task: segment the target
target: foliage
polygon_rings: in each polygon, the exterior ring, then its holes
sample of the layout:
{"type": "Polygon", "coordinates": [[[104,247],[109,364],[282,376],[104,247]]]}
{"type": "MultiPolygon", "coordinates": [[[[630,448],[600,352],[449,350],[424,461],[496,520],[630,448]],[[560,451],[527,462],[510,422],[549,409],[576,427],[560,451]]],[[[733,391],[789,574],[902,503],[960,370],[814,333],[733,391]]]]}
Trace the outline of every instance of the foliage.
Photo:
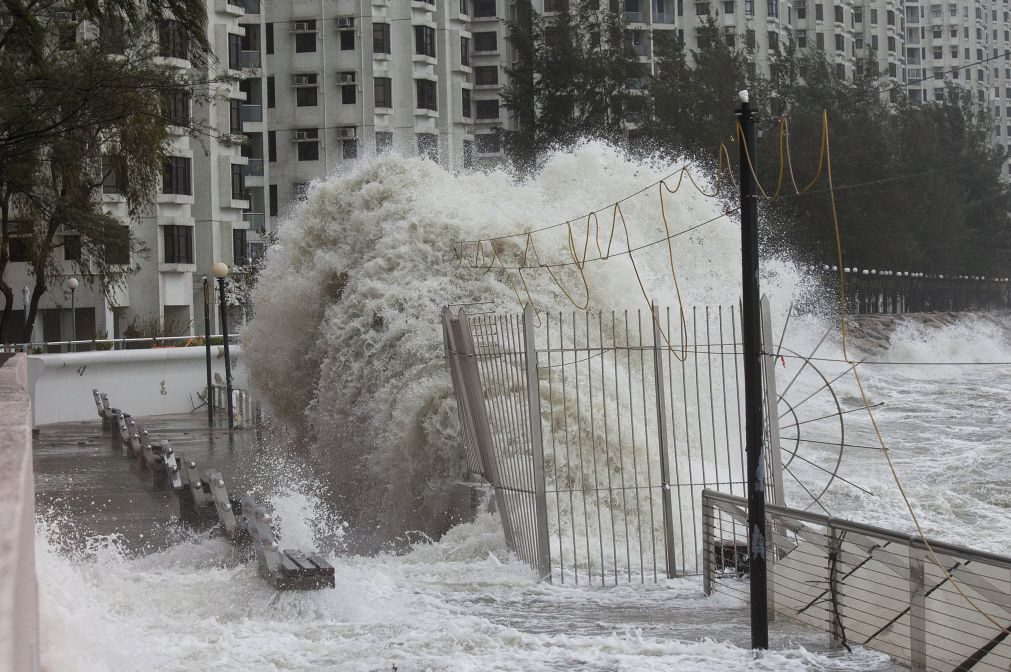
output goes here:
{"type": "Polygon", "coordinates": [[[502,103],[519,120],[519,129],[506,135],[507,151],[516,163],[529,167],[551,146],[570,143],[582,137],[597,137],[619,142],[625,135],[625,121],[638,98],[627,85],[644,77],[644,69],[626,36],[622,15],[615,10],[594,8],[594,3],[580,3],[572,8],[566,6],[547,18],[533,10],[528,0],[517,3],[517,18],[509,23],[509,40],[515,52],[514,64],[505,68],[509,83],[502,90],[502,103]]]}
{"type": "Polygon", "coordinates": [[[158,191],[169,137],[163,108],[165,96],[193,90],[191,72],[164,63],[159,31],[163,9],[172,10],[190,47],[191,61],[206,53],[204,3],[191,0],[110,0],[101,3],[91,0],[0,0],[0,18],[6,19],[0,32],[0,293],[5,301],[0,326],[2,334],[13,305],[13,291],[5,279],[15,233],[34,280],[23,340],[28,341],[40,300],[53,280],[65,275],[64,256],[75,274],[109,299],[148,250],[102,203],[103,182],[114,182],[131,218],[141,217],[149,210],[158,191]]]}

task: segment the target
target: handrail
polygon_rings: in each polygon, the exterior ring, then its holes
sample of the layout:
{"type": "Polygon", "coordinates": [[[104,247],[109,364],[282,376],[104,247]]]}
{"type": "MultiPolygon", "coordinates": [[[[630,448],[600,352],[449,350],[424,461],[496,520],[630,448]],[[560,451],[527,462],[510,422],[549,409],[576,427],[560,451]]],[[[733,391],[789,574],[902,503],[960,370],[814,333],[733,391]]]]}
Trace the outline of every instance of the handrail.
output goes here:
{"type": "MultiPolygon", "coordinates": [[[[87,345],[110,344],[114,346],[118,344],[148,343],[156,346],[182,342],[182,346],[174,346],[172,347],[184,347],[188,344],[201,347],[204,343],[204,336],[166,336],[164,337],[141,337],[102,339],[88,339],[35,342],[25,343],[21,342],[0,344],[0,351],[20,351],[26,348],[34,348],[67,347],[75,345],[87,345]]],[[[235,334],[229,334],[229,343],[239,343],[239,337],[235,334]]],[[[224,339],[221,334],[211,335],[210,339],[224,339]]]]}
{"type": "MultiPolygon", "coordinates": [[[[772,504],[766,504],[766,510],[770,517],[777,516],[808,522],[840,530],[866,534],[926,549],[923,538],[916,534],[905,534],[892,530],[849,520],[772,504]]],[[[1011,557],[974,549],[960,545],[927,538],[927,543],[936,551],[947,554],[968,556],[975,560],[981,560],[996,566],[1011,569],[1011,557]]],[[[749,504],[746,498],[708,489],[703,489],[702,498],[745,507],[749,504]]]]}

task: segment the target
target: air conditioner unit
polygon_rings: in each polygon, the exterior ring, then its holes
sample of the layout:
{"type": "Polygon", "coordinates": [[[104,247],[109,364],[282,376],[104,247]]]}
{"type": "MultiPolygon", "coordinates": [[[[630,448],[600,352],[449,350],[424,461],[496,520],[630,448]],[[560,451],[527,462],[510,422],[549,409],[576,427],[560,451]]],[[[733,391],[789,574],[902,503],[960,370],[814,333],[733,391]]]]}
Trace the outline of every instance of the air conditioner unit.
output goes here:
{"type": "Polygon", "coordinates": [[[315,32],[315,21],[295,21],[294,24],[294,32],[315,32]]]}
{"type": "Polygon", "coordinates": [[[293,142],[314,140],[318,139],[317,129],[296,129],[293,134],[293,142]]]}
{"type": "Polygon", "coordinates": [[[733,26],[723,26],[723,31],[725,35],[734,35],[735,33],[735,27],[733,26]]]}
{"type": "Polygon", "coordinates": [[[356,80],[356,73],[353,71],[346,72],[338,72],[338,84],[354,84],[356,80]]]}
{"type": "Polygon", "coordinates": [[[338,137],[342,139],[356,139],[356,127],[343,127],[338,129],[338,137]]]}
{"type": "Polygon", "coordinates": [[[354,17],[347,16],[345,17],[337,17],[337,25],[339,29],[352,29],[354,26],[354,17]]]}
{"type": "Polygon", "coordinates": [[[297,74],[293,76],[293,86],[310,86],[315,84],[315,79],[314,75],[308,74],[297,74]]]}

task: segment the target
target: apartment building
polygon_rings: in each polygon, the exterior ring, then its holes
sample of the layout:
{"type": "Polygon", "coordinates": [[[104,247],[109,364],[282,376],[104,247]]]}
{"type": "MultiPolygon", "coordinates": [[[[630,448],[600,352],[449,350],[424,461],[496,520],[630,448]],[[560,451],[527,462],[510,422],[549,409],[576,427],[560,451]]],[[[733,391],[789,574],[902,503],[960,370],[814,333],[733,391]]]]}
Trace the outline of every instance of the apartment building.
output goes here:
{"type": "MultiPolygon", "coordinates": [[[[157,320],[194,332],[196,319],[202,312],[202,278],[216,260],[232,264],[248,255],[244,235],[252,222],[243,214],[251,209],[243,180],[249,159],[241,155],[242,130],[235,113],[243,101],[238,79],[258,72],[255,58],[241,48],[244,35],[238,19],[245,14],[246,0],[210,1],[207,6],[208,37],[214,53],[220,56],[203,65],[190,60],[190,46],[175,21],[163,20],[158,26],[159,57],[164,65],[195,71],[195,80],[205,83],[191,95],[183,90],[163,97],[163,113],[169,120],[170,144],[160,191],[151,212],[139,218],[130,218],[112,156],[103,157],[107,175],[100,196],[105,212],[116,215],[148,251],[147,258],[123,258],[122,263],[141,266],[113,296],[107,298],[82,281],[74,296],[76,310],[72,316],[69,279],[80,272],[72,263],[81,256],[81,247],[72,231],[59,236],[59,276],[50,279],[48,291],[42,297],[33,331],[34,342],[122,336],[133,320],[157,320]],[[197,134],[190,133],[191,122],[195,122],[197,134]]],[[[20,242],[16,237],[10,247],[12,261],[7,271],[7,282],[16,289],[13,316],[4,341],[18,339],[27,313],[24,288],[33,286],[20,242]]],[[[79,41],[98,28],[75,20],[68,11],[58,18],[79,41]]]]}

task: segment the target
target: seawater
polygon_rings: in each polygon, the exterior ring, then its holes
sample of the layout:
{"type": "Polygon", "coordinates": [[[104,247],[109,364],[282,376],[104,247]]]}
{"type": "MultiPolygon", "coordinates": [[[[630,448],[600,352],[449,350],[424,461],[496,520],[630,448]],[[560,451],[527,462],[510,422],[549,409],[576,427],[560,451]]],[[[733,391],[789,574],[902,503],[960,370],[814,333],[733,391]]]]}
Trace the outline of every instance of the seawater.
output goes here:
{"type": "MultiPolygon", "coordinates": [[[[747,650],[746,611],[729,597],[702,598],[698,580],[684,579],[604,590],[540,584],[507,552],[497,518],[486,512],[430,543],[418,532],[401,552],[377,550],[406,531],[423,530],[439,512],[441,488],[464,473],[437,317],[443,304],[483,302],[497,310],[517,309],[508,272],[482,273],[459,263],[452,243],[555,224],[635,192],[681,165],[658,159],[634,159],[604,145],[590,143],[550,158],[539,176],[522,182],[503,172],[453,176],[430,163],[387,156],[313,187],[308,200],[285,224],[256,294],[257,316],[242,335],[259,385],[279,417],[302,428],[320,479],[341,496],[321,500],[314,485],[294,479],[272,499],[285,545],[314,545],[321,530],[348,534],[348,542],[329,554],[337,570],[337,590],[277,595],[222,540],[197,535],[168,549],[136,558],[115,537],[98,539],[76,552],[58,549],[61,521],[41,519],[37,535],[44,664],[49,670],[178,670],[209,666],[224,670],[714,670],[891,669],[884,657],[859,649],[850,655],[818,653],[822,638],[787,628],[776,634],[773,651],[757,657],[747,650]]],[[[865,354],[884,364],[860,366],[864,387],[901,480],[928,535],[1002,553],[1011,553],[1007,459],[1009,368],[1008,324],[1000,318],[970,317],[943,329],[906,322],[893,335],[886,351],[865,354]]],[[[821,502],[837,515],[897,529],[913,528],[864,411],[845,415],[846,448],[837,480],[821,502]]],[[[673,249],[684,301],[689,305],[737,303],[739,239],[732,216],[675,239],[673,249]]],[[[626,256],[586,264],[590,306],[599,310],[644,308],[643,294],[626,256]]],[[[777,325],[791,303],[811,309],[819,292],[789,258],[764,259],[763,283],[771,295],[777,325]]],[[[793,317],[784,342],[805,355],[829,331],[816,356],[841,359],[836,327],[829,318],[793,317]]],[[[622,204],[633,248],[665,236],[655,190],[622,204]]],[[[664,200],[672,232],[717,217],[724,205],[687,189],[664,200]]],[[[647,295],[674,304],[666,246],[653,246],[634,255],[647,295]]],[[[819,394],[806,404],[814,415],[865,404],[851,376],[835,382],[835,401],[819,394]]],[[[544,310],[571,310],[563,293],[543,272],[524,273],[530,293],[544,310]]],[[[568,259],[568,226],[537,233],[537,245],[544,261],[568,259]]],[[[571,268],[558,278],[578,300],[588,294],[571,268]]],[[[810,443],[802,454],[819,464],[834,459],[834,452],[810,443]]],[[[521,238],[500,247],[505,264],[516,257],[521,238]]],[[[831,439],[834,429],[826,422],[806,437],[831,439]]],[[[786,381],[801,363],[784,357],[781,378],[786,381]]],[[[846,364],[819,362],[830,379],[846,364]]],[[[787,498],[804,494],[787,480],[787,498]]],[[[622,230],[613,250],[627,249],[622,230]]],[[[802,381],[796,400],[815,383],[802,381]]]]}

